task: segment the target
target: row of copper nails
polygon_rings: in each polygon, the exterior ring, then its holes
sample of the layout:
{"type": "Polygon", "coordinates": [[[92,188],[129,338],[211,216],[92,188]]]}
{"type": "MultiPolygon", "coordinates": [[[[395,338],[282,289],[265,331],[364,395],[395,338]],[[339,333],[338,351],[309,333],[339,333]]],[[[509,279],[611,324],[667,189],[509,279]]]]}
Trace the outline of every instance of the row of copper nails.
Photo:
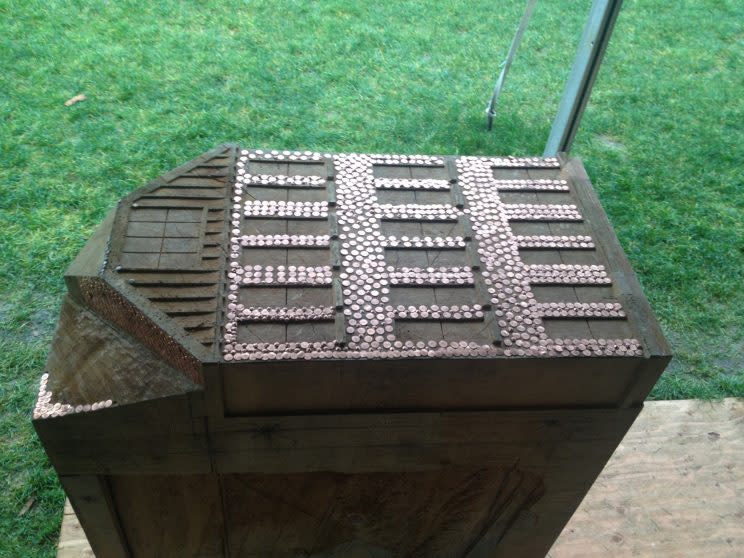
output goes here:
{"type": "Polygon", "coordinates": [[[230,350],[224,353],[225,361],[256,361],[324,359],[361,360],[391,359],[424,357],[425,358],[465,358],[492,357],[506,354],[506,351],[491,346],[481,345],[474,347],[463,348],[458,346],[443,348],[416,348],[390,349],[381,346],[377,347],[367,346],[363,342],[358,350],[336,348],[324,350],[301,349],[278,351],[268,351],[260,347],[255,351],[240,351],[230,350]]]}
{"type": "Polygon", "coordinates": [[[542,303],[534,305],[534,310],[536,314],[542,317],[559,318],[624,318],[626,315],[620,303],[604,303],[556,302],[542,303]]]}
{"type": "Polygon", "coordinates": [[[535,264],[526,266],[526,278],[532,284],[572,284],[607,285],[611,284],[611,279],[606,272],[604,266],[600,265],[558,264],[535,264]]]}
{"type": "Polygon", "coordinates": [[[423,286],[436,285],[472,285],[474,282],[473,270],[469,268],[445,268],[447,267],[434,268],[402,267],[389,272],[389,280],[392,285],[419,285],[423,286]]]}
{"type": "Polygon", "coordinates": [[[494,179],[491,183],[496,190],[511,191],[537,192],[544,191],[553,191],[568,192],[569,188],[568,181],[561,179],[518,179],[500,180],[494,179]]]}
{"type": "MultiPolygon", "coordinates": [[[[374,164],[383,165],[430,165],[441,166],[445,164],[444,158],[436,156],[420,155],[378,154],[357,154],[353,153],[337,155],[307,151],[273,150],[257,150],[241,150],[241,156],[254,160],[284,160],[317,161],[341,156],[352,157],[362,157],[371,159],[374,164]]],[[[560,161],[554,157],[494,157],[492,158],[477,158],[495,167],[554,168],[560,168],[560,161]]]]}
{"type": "Polygon", "coordinates": [[[592,238],[586,235],[557,236],[553,235],[536,235],[532,236],[517,235],[513,238],[519,248],[546,249],[559,249],[563,248],[568,249],[594,249],[595,245],[592,238]]]}
{"type": "Polygon", "coordinates": [[[560,168],[560,163],[558,159],[554,157],[495,157],[491,158],[479,158],[481,162],[488,164],[492,168],[511,168],[515,167],[522,168],[560,168]]]}
{"type": "Polygon", "coordinates": [[[504,355],[509,356],[581,356],[586,357],[609,356],[643,356],[643,350],[639,342],[635,339],[552,339],[536,345],[520,346],[510,341],[505,342],[504,355]]]}
{"type": "Polygon", "coordinates": [[[439,204],[402,204],[398,205],[390,204],[379,204],[376,209],[376,216],[381,219],[386,220],[419,220],[442,221],[457,221],[460,213],[455,206],[439,204]]]}
{"type": "Polygon", "coordinates": [[[457,306],[427,306],[423,305],[419,306],[403,306],[401,305],[395,308],[389,307],[389,311],[394,312],[396,319],[411,320],[434,320],[445,321],[452,320],[456,321],[467,320],[481,320],[485,317],[481,308],[467,305],[457,306]]]}
{"type": "Polygon", "coordinates": [[[582,217],[576,206],[571,204],[503,204],[503,211],[507,219],[514,221],[581,221],[582,217]]]}
{"type": "MultiPolygon", "coordinates": [[[[242,235],[233,239],[238,241],[239,245],[243,247],[304,247],[313,246],[322,247],[329,246],[330,242],[330,235],[298,235],[276,234],[274,235],[242,235]]],[[[239,234],[240,230],[234,230],[233,234],[239,234]]]]}
{"type": "Polygon", "coordinates": [[[261,201],[249,201],[244,203],[243,208],[243,215],[247,217],[306,218],[328,218],[328,202],[301,202],[287,201],[263,200],[261,201]]]}
{"type": "Polygon", "coordinates": [[[293,175],[289,176],[283,175],[251,174],[243,174],[238,177],[238,181],[247,186],[289,187],[315,188],[320,187],[324,187],[326,183],[326,179],[322,176],[306,175],[293,175]]]}
{"type": "Polygon", "coordinates": [[[462,236],[448,237],[413,237],[403,236],[399,237],[389,236],[383,240],[383,246],[393,248],[416,248],[421,249],[464,248],[466,245],[465,240],[462,236]]]}
{"type": "Polygon", "coordinates": [[[308,151],[270,150],[265,150],[257,149],[252,151],[246,150],[242,150],[241,155],[251,160],[269,160],[267,161],[277,160],[281,161],[285,160],[292,161],[320,161],[324,159],[329,159],[333,156],[329,153],[324,154],[308,151]]]}
{"type": "Polygon", "coordinates": [[[427,341],[364,342],[358,343],[358,350],[348,350],[340,348],[334,343],[270,343],[239,344],[229,343],[225,346],[225,360],[262,360],[324,358],[359,359],[414,357],[438,357],[443,358],[460,356],[464,357],[525,356],[641,356],[644,352],[636,339],[617,340],[593,339],[547,340],[530,348],[521,347],[508,340],[504,348],[470,342],[427,341]]]}
{"type": "Polygon", "coordinates": [[[380,190],[447,190],[451,187],[448,180],[434,179],[417,179],[395,178],[375,178],[375,187],[380,190]]]}
{"type": "Polygon", "coordinates": [[[92,403],[93,404],[82,404],[74,405],[58,402],[52,403],[53,394],[48,388],[49,373],[45,373],[41,376],[37,400],[34,408],[33,415],[33,419],[42,419],[63,416],[75,413],[89,412],[113,406],[113,401],[110,399],[92,403]]]}
{"type": "Polygon", "coordinates": [[[372,154],[368,156],[375,165],[405,165],[428,166],[442,166],[446,163],[442,157],[420,155],[406,155],[384,154],[372,154]]]}
{"type": "Polygon", "coordinates": [[[332,283],[332,271],[330,266],[307,267],[303,266],[255,266],[235,267],[228,275],[230,279],[242,285],[326,285],[332,283]]]}
{"type": "Polygon", "coordinates": [[[239,322],[286,322],[323,321],[334,320],[336,311],[333,307],[327,306],[285,307],[276,306],[268,307],[255,307],[251,306],[247,307],[241,304],[232,304],[228,306],[228,319],[235,319],[239,322]]]}

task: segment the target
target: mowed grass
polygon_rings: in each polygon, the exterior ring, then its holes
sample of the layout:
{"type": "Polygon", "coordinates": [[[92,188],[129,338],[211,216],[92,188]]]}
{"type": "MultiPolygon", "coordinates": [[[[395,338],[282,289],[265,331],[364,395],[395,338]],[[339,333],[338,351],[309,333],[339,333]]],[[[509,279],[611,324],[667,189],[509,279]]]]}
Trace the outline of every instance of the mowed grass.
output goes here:
{"type": "MultiPolygon", "coordinates": [[[[0,374],[0,557],[53,556],[64,497],[30,425],[30,412],[63,289],[62,272],[102,218],[120,197],[158,175],[220,143],[230,140],[257,147],[438,154],[541,154],[590,1],[540,2],[508,79],[492,134],[485,131],[484,109],[523,7],[522,0],[498,4],[482,1],[326,2],[77,2],[0,0],[0,349],[2,356],[0,374]],[[66,108],[62,103],[81,92],[88,100],[66,108]],[[22,517],[17,514],[31,497],[35,503],[22,517]]],[[[737,0],[627,0],[573,150],[583,159],[618,235],[674,348],[675,360],[652,393],[653,398],[744,396],[744,224],[744,102],[743,4],[737,0]]]]}

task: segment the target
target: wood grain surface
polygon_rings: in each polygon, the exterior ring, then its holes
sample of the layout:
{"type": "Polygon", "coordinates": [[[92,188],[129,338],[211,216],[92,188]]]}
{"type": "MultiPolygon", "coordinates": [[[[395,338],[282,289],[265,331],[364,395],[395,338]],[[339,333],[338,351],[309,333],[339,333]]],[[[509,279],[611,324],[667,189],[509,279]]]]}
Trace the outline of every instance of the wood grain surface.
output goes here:
{"type": "MultiPolygon", "coordinates": [[[[597,556],[655,558],[661,556],[692,558],[707,556],[714,558],[733,558],[741,556],[744,548],[744,531],[741,527],[744,512],[744,399],[728,399],[720,402],[687,401],[649,402],[550,551],[549,558],[576,558],[597,556]]],[[[93,553],[68,502],[65,508],[57,558],[91,558],[93,553]]]]}
{"type": "Polygon", "coordinates": [[[98,556],[164,556],[504,558],[544,556],[641,410],[643,400],[670,359],[669,349],[579,161],[570,159],[392,156],[249,151],[223,144],[128,195],[102,225],[67,272],[68,291],[34,412],[34,425],[98,556]]]}

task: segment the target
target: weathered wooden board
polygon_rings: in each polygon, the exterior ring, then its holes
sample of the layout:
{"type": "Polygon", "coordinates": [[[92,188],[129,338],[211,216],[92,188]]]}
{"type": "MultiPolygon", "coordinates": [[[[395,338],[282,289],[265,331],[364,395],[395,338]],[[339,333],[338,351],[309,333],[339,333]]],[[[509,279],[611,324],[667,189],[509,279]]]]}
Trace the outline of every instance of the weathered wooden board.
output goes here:
{"type": "MultiPolygon", "coordinates": [[[[744,399],[728,399],[720,402],[694,401],[649,402],[608,463],[549,553],[550,558],[593,558],[597,556],[655,558],[659,556],[734,558],[740,556],[744,547],[744,531],[742,527],[744,487],[744,399]]],[[[93,554],[71,506],[66,503],[57,558],[92,558],[93,554]]],[[[308,518],[317,517],[318,510],[305,507],[308,518]]]]}

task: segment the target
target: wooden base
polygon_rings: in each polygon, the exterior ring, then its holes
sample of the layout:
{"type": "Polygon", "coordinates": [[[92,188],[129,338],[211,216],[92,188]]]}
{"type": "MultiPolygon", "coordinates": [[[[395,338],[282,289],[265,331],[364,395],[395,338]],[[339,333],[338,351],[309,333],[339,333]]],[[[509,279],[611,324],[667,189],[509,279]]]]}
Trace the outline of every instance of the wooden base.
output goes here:
{"type": "MultiPolygon", "coordinates": [[[[549,558],[668,556],[690,556],[729,557],[740,556],[744,545],[744,506],[744,399],[731,398],[719,402],[689,401],[649,402],[550,551],[549,558]]],[[[57,558],[90,558],[93,554],[77,519],[68,501],[65,508],[57,558]]]]}

